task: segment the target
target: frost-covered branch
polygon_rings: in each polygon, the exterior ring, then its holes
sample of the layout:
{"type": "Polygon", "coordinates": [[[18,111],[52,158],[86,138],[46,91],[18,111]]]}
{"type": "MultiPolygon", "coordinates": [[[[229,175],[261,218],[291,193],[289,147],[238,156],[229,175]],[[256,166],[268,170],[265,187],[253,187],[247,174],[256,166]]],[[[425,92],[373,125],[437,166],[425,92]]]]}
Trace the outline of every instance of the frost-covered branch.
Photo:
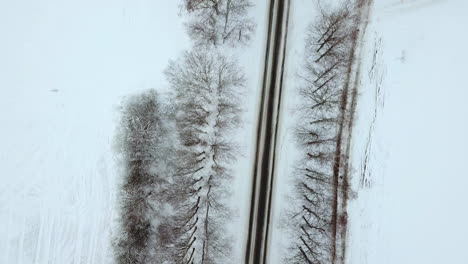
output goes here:
{"type": "Polygon", "coordinates": [[[249,41],[252,36],[255,29],[255,24],[252,19],[248,16],[249,9],[254,6],[250,0],[184,0],[183,8],[187,12],[189,19],[187,26],[188,32],[196,44],[212,44],[212,45],[245,43],[249,41]]]}

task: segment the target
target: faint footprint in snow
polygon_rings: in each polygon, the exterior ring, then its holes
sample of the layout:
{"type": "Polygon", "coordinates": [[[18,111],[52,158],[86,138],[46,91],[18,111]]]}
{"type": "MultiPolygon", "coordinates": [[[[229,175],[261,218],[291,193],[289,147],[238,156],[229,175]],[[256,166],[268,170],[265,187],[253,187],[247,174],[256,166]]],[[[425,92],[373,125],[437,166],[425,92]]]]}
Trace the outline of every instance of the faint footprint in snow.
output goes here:
{"type": "Polygon", "coordinates": [[[405,63],[406,59],[406,52],[407,51],[403,50],[402,49],[400,57],[397,58],[397,61],[398,59],[401,63],[405,63]]]}

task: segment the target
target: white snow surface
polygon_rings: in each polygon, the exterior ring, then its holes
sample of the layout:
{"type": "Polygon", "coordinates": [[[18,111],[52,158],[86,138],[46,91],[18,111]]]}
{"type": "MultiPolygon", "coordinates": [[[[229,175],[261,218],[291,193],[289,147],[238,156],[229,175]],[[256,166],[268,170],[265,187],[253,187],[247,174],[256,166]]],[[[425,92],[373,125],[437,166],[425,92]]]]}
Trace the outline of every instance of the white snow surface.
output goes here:
{"type": "MultiPolygon", "coordinates": [[[[368,27],[363,42],[363,53],[358,100],[351,147],[351,185],[356,197],[349,202],[349,220],[346,255],[346,264],[392,264],[443,263],[468,264],[468,253],[465,249],[468,235],[468,214],[465,209],[468,198],[468,175],[465,168],[468,145],[468,106],[464,102],[468,96],[465,82],[468,39],[466,33],[468,2],[461,0],[375,0],[370,14],[368,27]]],[[[289,196],[293,190],[290,176],[299,157],[294,138],[294,117],[298,101],[297,76],[301,66],[306,27],[313,21],[317,11],[314,1],[292,0],[283,100],[283,112],[281,121],[278,166],[276,175],[269,257],[269,263],[282,263],[290,238],[283,228],[288,223],[283,211],[291,206],[289,196]]],[[[321,1],[323,5],[331,2],[321,1]]]]}
{"type": "Polygon", "coordinates": [[[177,1],[125,0],[73,0],[63,1],[49,0],[39,1],[25,0],[5,1],[0,2],[0,235],[0,263],[10,264],[53,263],[109,263],[111,259],[111,227],[115,224],[116,210],[116,188],[119,177],[113,150],[113,138],[119,115],[118,106],[125,95],[152,88],[167,89],[162,72],[170,58],[174,58],[191,45],[178,15],[179,10],[177,1]]]}
{"type": "Polygon", "coordinates": [[[357,193],[357,198],[349,202],[349,230],[347,254],[347,264],[397,264],[434,263],[468,264],[468,253],[466,249],[468,233],[468,214],[466,210],[468,180],[466,166],[468,143],[468,107],[465,101],[468,96],[467,85],[465,81],[468,39],[466,33],[468,2],[461,0],[376,0],[370,16],[364,48],[364,58],[362,63],[361,82],[352,145],[352,187],[357,193]]]}
{"type": "MultiPolygon", "coordinates": [[[[0,237],[0,263],[16,264],[69,263],[73,264],[112,263],[112,241],[118,215],[117,194],[121,176],[114,148],[114,137],[119,121],[120,102],[127,96],[152,88],[164,93],[170,91],[163,73],[169,60],[179,58],[183,51],[191,48],[191,42],[185,31],[183,18],[180,14],[180,1],[128,0],[46,0],[42,1],[24,0],[7,1],[0,0],[0,122],[0,237]]],[[[256,1],[251,13],[257,24],[256,34],[248,46],[236,51],[226,47],[226,53],[236,56],[245,72],[248,83],[245,94],[244,115],[244,126],[236,132],[236,141],[241,143],[239,161],[233,164],[236,174],[232,187],[232,207],[236,211],[229,228],[235,242],[234,260],[241,262],[245,250],[252,179],[252,159],[255,150],[254,140],[265,45],[268,0],[256,1]]]]}
{"type": "MultiPolygon", "coordinates": [[[[111,230],[116,218],[116,189],[119,179],[112,143],[118,116],[118,105],[125,95],[152,88],[167,92],[167,85],[162,74],[168,60],[177,58],[190,44],[182,25],[177,1],[123,0],[72,0],[64,1],[0,0],[0,229],[0,263],[111,263],[111,230]]],[[[347,261],[353,264],[468,263],[468,253],[464,248],[468,234],[466,208],[468,180],[464,165],[468,143],[468,108],[464,102],[468,94],[463,78],[468,55],[465,51],[468,41],[465,35],[467,2],[462,0],[375,0],[365,41],[363,66],[352,148],[352,185],[358,196],[349,205],[350,216],[347,261]],[[377,45],[376,66],[371,71],[377,45]],[[368,180],[361,185],[361,174],[368,180]],[[365,171],[366,149],[369,154],[365,171]]],[[[256,36],[249,48],[238,56],[249,81],[246,99],[245,126],[238,134],[245,156],[237,163],[239,175],[233,185],[233,200],[238,210],[232,229],[235,233],[237,259],[242,256],[250,202],[253,144],[261,69],[263,61],[267,0],[257,2],[254,12],[258,24],[256,36]]],[[[276,194],[273,215],[275,228],[281,225],[281,213],[288,190],[288,174],[297,159],[291,135],[291,118],[297,98],[293,95],[297,88],[294,79],[300,61],[304,30],[313,17],[314,5],[310,0],[292,0],[286,72],[286,86],[283,101],[283,126],[280,132],[280,165],[275,186],[276,194]]],[[[288,240],[283,233],[272,232],[270,263],[282,263],[281,246],[288,240]]]]}

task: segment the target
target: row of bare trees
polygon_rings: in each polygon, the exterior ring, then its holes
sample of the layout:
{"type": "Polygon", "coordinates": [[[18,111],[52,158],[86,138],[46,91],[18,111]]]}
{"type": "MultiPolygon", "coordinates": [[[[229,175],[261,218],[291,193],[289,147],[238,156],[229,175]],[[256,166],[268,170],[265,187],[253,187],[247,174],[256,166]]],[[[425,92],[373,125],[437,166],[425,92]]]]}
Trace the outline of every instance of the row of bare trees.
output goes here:
{"type": "Polygon", "coordinates": [[[296,204],[298,205],[293,213],[294,224],[291,228],[294,233],[295,239],[288,257],[288,263],[333,263],[336,256],[336,229],[338,218],[337,205],[340,186],[339,179],[340,155],[340,125],[345,115],[346,107],[343,102],[352,56],[352,46],[356,29],[355,19],[351,6],[346,5],[329,11],[322,10],[317,20],[309,27],[307,35],[304,67],[300,74],[300,93],[302,100],[298,117],[299,123],[296,129],[296,134],[303,156],[299,162],[295,171],[296,204]]]}
{"type": "Polygon", "coordinates": [[[226,228],[230,218],[232,209],[228,202],[230,192],[230,181],[234,176],[233,167],[238,155],[238,143],[232,137],[241,124],[240,118],[242,93],[245,89],[246,81],[241,68],[232,57],[223,53],[230,47],[246,44],[253,34],[254,24],[248,16],[248,9],[253,6],[249,0],[183,0],[184,13],[188,16],[187,29],[194,44],[193,50],[184,53],[177,61],[171,61],[165,73],[175,95],[173,99],[175,127],[178,133],[176,186],[174,196],[178,198],[174,208],[175,214],[173,230],[174,240],[173,262],[178,264],[193,263],[207,264],[222,263],[232,263],[232,239],[226,228]]]}
{"type": "Polygon", "coordinates": [[[163,104],[154,90],[128,98],[122,112],[121,131],[118,138],[124,171],[121,199],[121,220],[119,236],[115,244],[117,262],[123,264],[157,263],[172,264],[199,264],[232,263],[232,240],[227,228],[232,209],[228,202],[231,191],[229,187],[234,174],[233,166],[238,155],[238,143],[233,139],[235,131],[241,126],[241,98],[247,84],[243,72],[232,56],[221,53],[231,47],[246,43],[253,34],[254,24],[246,14],[253,3],[245,0],[183,0],[183,6],[188,18],[187,29],[194,43],[194,48],[170,63],[165,72],[166,77],[173,91],[167,102],[163,104]]]}
{"type": "Polygon", "coordinates": [[[231,209],[227,202],[230,193],[229,182],[233,176],[232,165],[236,160],[238,149],[236,142],[232,140],[233,134],[240,124],[240,103],[242,92],[245,87],[245,79],[242,72],[233,60],[213,51],[195,50],[184,54],[180,60],[171,62],[166,71],[166,76],[175,92],[170,105],[165,105],[160,102],[157,93],[153,90],[129,97],[124,103],[118,140],[124,174],[120,198],[121,210],[119,237],[115,245],[117,263],[229,263],[232,243],[225,226],[230,218],[231,209]]]}

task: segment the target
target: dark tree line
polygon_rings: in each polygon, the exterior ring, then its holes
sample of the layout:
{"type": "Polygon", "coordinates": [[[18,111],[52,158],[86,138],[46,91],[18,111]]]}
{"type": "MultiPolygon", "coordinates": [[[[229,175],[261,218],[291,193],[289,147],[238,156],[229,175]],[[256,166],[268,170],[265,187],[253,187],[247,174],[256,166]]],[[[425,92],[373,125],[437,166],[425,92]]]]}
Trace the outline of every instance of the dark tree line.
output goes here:
{"type": "Polygon", "coordinates": [[[240,125],[241,97],[246,81],[241,69],[233,59],[220,53],[218,46],[225,44],[234,46],[246,43],[253,34],[254,24],[247,15],[252,3],[246,0],[184,0],[184,8],[189,18],[187,25],[188,32],[194,43],[194,48],[169,65],[165,73],[174,95],[163,104],[154,90],[133,96],[126,100],[122,111],[120,132],[117,138],[124,170],[120,199],[120,228],[115,246],[116,262],[124,264],[154,263],[175,264],[201,264],[232,263],[232,241],[226,227],[232,209],[226,202],[230,194],[229,182],[234,176],[233,168],[237,155],[238,143],[232,140],[233,135],[240,125]]]}
{"type": "Polygon", "coordinates": [[[118,263],[126,264],[153,263],[199,263],[203,264],[222,263],[230,263],[232,241],[225,227],[230,215],[231,208],[225,204],[230,193],[229,182],[233,175],[231,164],[236,161],[237,145],[231,140],[233,133],[240,125],[240,104],[241,94],[245,87],[245,77],[235,61],[213,51],[195,50],[184,54],[180,60],[171,62],[166,72],[166,76],[175,92],[175,97],[169,106],[161,104],[155,91],[151,91],[131,97],[126,100],[121,119],[121,131],[118,139],[125,172],[121,195],[121,214],[120,233],[115,247],[118,263]]]}
{"type": "Polygon", "coordinates": [[[251,39],[255,29],[255,24],[248,14],[249,9],[254,5],[250,0],[184,0],[183,8],[189,17],[187,25],[188,33],[197,45],[202,44],[211,44],[213,45],[228,44],[234,45],[246,43],[251,39]]]}
{"type": "Polygon", "coordinates": [[[140,94],[132,96],[125,100],[121,118],[120,131],[118,137],[118,141],[124,174],[120,197],[121,210],[120,227],[120,234],[115,246],[117,263],[127,264],[150,263],[163,263],[158,261],[163,257],[163,237],[157,235],[166,218],[163,201],[166,200],[166,191],[170,182],[168,181],[171,171],[167,168],[171,163],[170,157],[171,150],[167,142],[168,133],[158,96],[155,91],[151,90],[140,94]]]}
{"type": "Polygon", "coordinates": [[[302,100],[299,122],[296,131],[297,139],[303,153],[303,158],[299,163],[295,173],[298,207],[294,213],[295,225],[292,227],[296,237],[295,242],[291,249],[292,254],[288,258],[288,263],[332,263],[336,252],[335,248],[337,213],[336,209],[337,193],[341,187],[338,181],[336,173],[340,166],[337,162],[340,132],[339,126],[342,121],[345,109],[342,103],[352,57],[352,46],[356,24],[350,6],[344,6],[332,11],[322,11],[319,17],[309,29],[307,35],[305,59],[303,70],[300,75],[301,83],[300,92],[302,100]]]}

